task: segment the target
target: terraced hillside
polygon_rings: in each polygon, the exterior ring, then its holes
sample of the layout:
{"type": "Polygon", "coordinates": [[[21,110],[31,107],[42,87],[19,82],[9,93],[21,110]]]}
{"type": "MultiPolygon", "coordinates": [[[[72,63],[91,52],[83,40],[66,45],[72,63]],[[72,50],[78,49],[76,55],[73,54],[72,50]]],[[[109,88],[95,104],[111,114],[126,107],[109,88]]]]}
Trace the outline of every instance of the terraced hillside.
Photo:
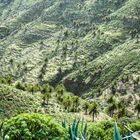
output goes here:
{"type": "MultiPolygon", "coordinates": [[[[140,76],[140,45],[139,40],[140,2],[137,0],[110,0],[112,1],[104,0],[97,0],[93,1],[89,0],[61,0],[63,1],[55,0],[34,0],[36,1],[28,0],[8,0],[0,2],[0,39],[0,48],[1,57],[0,62],[1,66],[0,69],[1,75],[12,75],[16,81],[20,81],[30,83],[45,83],[47,82],[54,86],[58,85],[59,83],[63,83],[67,90],[78,95],[95,95],[101,93],[98,91],[106,92],[116,83],[122,87],[125,84],[120,82],[124,77],[128,77],[128,79],[131,90],[126,87],[125,86],[126,92],[130,93],[133,89],[133,83],[140,76]]],[[[137,88],[135,92],[139,93],[139,85],[137,88]]]]}

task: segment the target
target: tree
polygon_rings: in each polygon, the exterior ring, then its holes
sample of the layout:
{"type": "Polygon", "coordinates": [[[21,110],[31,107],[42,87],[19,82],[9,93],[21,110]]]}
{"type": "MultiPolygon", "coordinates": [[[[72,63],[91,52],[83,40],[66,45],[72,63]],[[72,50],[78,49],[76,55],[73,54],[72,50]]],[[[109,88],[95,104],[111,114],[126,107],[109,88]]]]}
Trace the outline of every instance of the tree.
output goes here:
{"type": "Polygon", "coordinates": [[[15,88],[22,90],[25,90],[24,84],[23,86],[19,81],[15,86],[15,88]]]}
{"type": "Polygon", "coordinates": [[[79,96],[73,96],[72,98],[73,104],[73,108],[76,113],[78,108],[79,102],[79,98],[80,100],[79,96]]]}
{"type": "Polygon", "coordinates": [[[139,34],[136,34],[136,43],[139,43],[139,34]]]}
{"type": "Polygon", "coordinates": [[[89,108],[89,103],[86,101],[83,106],[84,111],[85,109],[85,111],[86,116],[89,108]]]}
{"type": "Polygon", "coordinates": [[[113,103],[114,101],[114,100],[113,96],[110,96],[107,101],[109,103],[113,103]]]}
{"type": "Polygon", "coordinates": [[[124,100],[122,100],[117,103],[117,108],[120,109],[123,107],[124,107],[124,100]]]}
{"type": "Polygon", "coordinates": [[[118,102],[117,107],[118,110],[117,113],[118,118],[120,118],[126,115],[127,111],[126,107],[125,106],[125,102],[126,101],[122,100],[118,102]]]}
{"type": "Polygon", "coordinates": [[[49,93],[45,93],[43,94],[42,95],[43,103],[44,105],[47,101],[47,105],[48,104],[51,97],[51,94],[49,93]]]}
{"type": "Polygon", "coordinates": [[[38,77],[40,80],[41,82],[43,78],[44,77],[42,73],[40,73],[38,77]]]}
{"type": "Polygon", "coordinates": [[[66,109],[69,113],[70,109],[72,103],[71,96],[67,96],[63,98],[63,104],[65,107],[65,111],[66,109]]]}
{"type": "Polygon", "coordinates": [[[43,85],[41,89],[41,93],[43,94],[47,93],[51,93],[53,91],[53,87],[51,86],[47,83],[43,85]]]}
{"type": "Polygon", "coordinates": [[[57,93],[61,95],[63,95],[65,90],[65,88],[63,84],[61,84],[57,86],[56,89],[57,93]]]}
{"type": "Polygon", "coordinates": [[[66,59],[67,55],[67,52],[68,48],[67,43],[62,49],[62,58],[66,59]]]}
{"type": "Polygon", "coordinates": [[[10,62],[11,65],[13,65],[14,60],[11,58],[9,62],[10,62]]]}
{"type": "Polygon", "coordinates": [[[115,85],[112,85],[111,88],[111,92],[114,96],[116,92],[116,88],[115,85]]]}
{"type": "Polygon", "coordinates": [[[121,106],[123,107],[119,108],[117,114],[118,118],[120,118],[126,115],[126,107],[125,106],[121,106]]]}
{"type": "Polygon", "coordinates": [[[134,29],[130,31],[129,34],[131,35],[131,39],[134,39],[135,38],[138,31],[136,30],[138,29],[134,29]]]}
{"type": "Polygon", "coordinates": [[[137,77],[135,81],[134,79],[134,86],[137,85],[139,85],[140,77],[137,77]]]}
{"type": "Polygon", "coordinates": [[[67,37],[68,37],[69,33],[69,31],[67,30],[64,31],[64,36],[67,37]]]}
{"type": "Polygon", "coordinates": [[[97,97],[101,96],[102,95],[102,91],[100,87],[97,89],[97,97]]]}
{"type": "Polygon", "coordinates": [[[114,112],[117,108],[116,103],[114,102],[112,103],[108,106],[107,110],[109,113],[111,118],[112,116],[113,118],[114,112]]]}
{"type": "Polygon", "coordinates": [[[84,59],[83,62],[85,69],[87,65],[87,59],[84,59]]]}
{"type": "Polygon", "coordinates": [[[48,57],[46,57],[44,61],[46,62],[44,63],[48,63],[48,57]]]}
{"type": "Polygon", "coordinates": [[[12,81],[13,81],[13,77],[12,76],[8,76],[7,79],[6,79],[8,84],[11,85],[12,81]]]}
{"type": "Polygon", "coordinates": [[[33,94],[35,90],[33,85],[32,87],[31,85],[31,89],[30,90],[32,94],[33,94]]]}
{"type": "Polygon", "coordinates": [[[93,102],[90,106],[90,110],[89,114],[92,114],[93,121],[93,123],[95,119],[95,115],[99,114],[98,107],[97,103],[95,102],[93,102]]]}
{"type": "Polygon", "coordinates": [[[117,90],[117,83],[118,82],[114,81],[111,87],[111,92],[114,96],[117,90]]]}
{"type": "Polygon", "coordinates": [[[137,116],[139,119],[140,109],[140,103],[138,103],[135,105],[135,109],[137,112],[137,116]]]}

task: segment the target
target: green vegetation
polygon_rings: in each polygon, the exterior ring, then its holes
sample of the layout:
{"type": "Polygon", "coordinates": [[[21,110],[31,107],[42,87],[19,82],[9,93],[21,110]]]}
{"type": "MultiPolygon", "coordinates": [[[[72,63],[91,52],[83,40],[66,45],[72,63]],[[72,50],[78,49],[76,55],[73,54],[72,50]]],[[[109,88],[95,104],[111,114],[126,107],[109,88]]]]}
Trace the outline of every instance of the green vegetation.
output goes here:
{"type": "MultiPolygon", "coordinates": [[[[62,121],[62,126],[51,117],[39,114],[34,113],[32,114],[21,114],[8,120],[5,120],[1,125],[1,136],[4,140],[9,139],[11,140],[16,139],[34,139],[34,138],[38,140],[43,139],[45,140],[50,139],[64,139],[76,140],[74,139],[79,138],[82,140],[92,140],[96,139],[107,140],[112,140],[113,138],[114,128],[114,124],[113,120],[111,121],[104,121],[96,123],[84,123],[84,121],[76,120],[75,118],[68,127],[66,120],[62,121]]],[[[131,120],[127,118],[123,118],[120,123],[118,121],[118,127],[122,137],[125,137],[127,133],[128,135],[128,131],[124,126],[123,128],[122,124],[125,125],[129,122],[129,123],[128,127],[133,131],[140,129],[140,125],[139,120],[135,121],[131,119],[131,120]]]]}
{"type": "Polygon", "coordinates": [[[26,92],[20,91],[8,86],[4,85],[0,85],[0,117],[1,115],[0,120],[5,118],[5,117],[9,118],[14,115],[16,115],[23,112],[34,112],[38,110],[39,111],[41,111],[41,102],[40,97],[35,95],[35,96],[32,95],[26,92]]]}
{"type": "Polygon", "coordinates": [[[39,140],[65,140],[68,136],[67,132],[62,126],[58,124],[50,117],[46,117],[45,115],[37,114],[30,114],[32,115],[26,114],[23,114],[19,115],[10,119],[10,120],[5,121],[3,124],[2,131],[3,129],[2,136],[5,140],[6,139],[12,140],[17,139],[17,140],[22,139],[30,140],[34,139],[39,140]]]}
{"type": "Polygon", "coordinates": [[[125,125],[134,131],[140,130],[139,118],[140,116],[140,23],[140,0],[47,0],[0,0],[0,123],[3,122],[3,127],[1,135],[5,137],[10,136],[4,139],[10,140],[31,139],[67,139],[76,140],[76,137],[83,140],[113,140],[113,130],[114,122],[117,122],[119,131],[122,137],[126,136],[128,131],[124,126],[125,125]],[[23,129],[18,128],[23,122],[23,129]],[[83,117],[86,123],[80,122],[83,117]],[[56,122],[51,118],[54,118],[58,121],[56,122]],[[61,125],[63,121],[63,128],[61,125]]]}

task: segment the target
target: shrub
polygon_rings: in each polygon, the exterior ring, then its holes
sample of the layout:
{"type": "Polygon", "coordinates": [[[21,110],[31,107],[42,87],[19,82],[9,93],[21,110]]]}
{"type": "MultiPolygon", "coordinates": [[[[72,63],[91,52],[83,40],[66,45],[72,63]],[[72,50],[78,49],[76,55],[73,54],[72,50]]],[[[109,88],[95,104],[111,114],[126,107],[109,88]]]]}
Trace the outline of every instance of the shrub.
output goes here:
{"type": "Polygon", "coordinates": [[[133,131],[137,131],[140,130],[140,119],[139,119],[134,123],[129,124],[129,126],[133,131]]]}
{"type": "Polygon", "coordinates": [[[95,123],[90,125],[88,130],[90,134],[92,134],[90,137],[90,139],[94,139],[92,138],[95,137],[99,139],[100,140],[112,140],[113,138],[113,121],[102,121],[104,122],[95,123]]]}
{"type": "Polygon", "coordinates": [[[50,117],[48,117],[44,115],[34,113],[32,114],[22,114],[12,118],[11,119],[4,122],[3,127],[3,134],[2,134],[5,140],[34,140],[32,139],[39,140],[66,140],[67,136],[67,132],[62,126],[57,123],[50,117]]]}

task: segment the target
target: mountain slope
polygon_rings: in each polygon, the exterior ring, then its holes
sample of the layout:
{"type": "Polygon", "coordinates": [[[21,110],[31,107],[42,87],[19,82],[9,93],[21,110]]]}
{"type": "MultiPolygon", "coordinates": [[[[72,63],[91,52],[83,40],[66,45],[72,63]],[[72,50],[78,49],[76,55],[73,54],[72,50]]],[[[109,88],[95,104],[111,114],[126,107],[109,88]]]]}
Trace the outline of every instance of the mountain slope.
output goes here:
{"type": "Polygon", "coordinates": [[[116,80],[125,75],[134,75],[134,77],[139,76],[140,67],[139,60],[139,48],[140,48],[138,39],[139,37],[139,8],[140,4],[138,0],[104,1],[103,0],[97,1],[86,0],[86,1],[77,0],[61,1],[51,1],[47,0],[43,1],[39,0],[33,1],[19,1],[15,0],[10,2],[5,3],[1,1],[1,11],[0,24],[1,22],[0,30],[3,31],[0,35],[1,40],[0,44],[1,48],[1,66],[0,70],[1,74],[13,74],[17,81],[38,82],[48,82],[56,86],[58,83],[63,82],[67,90],[71,91],[77,94],[89,93],[91,91],[96,91],[99,87],[103,90],[109,87],[114,80],[116,80]]]}
{"type": "Polygon", "coordinates": [[[38,111],[40,110],[41,112],[41,99],[40,97],[36,95],[32,95],[26,92],[21,91],[13,88],[7,85],[5,85],[1,84],[0,87],[0,99],[1,97],[0,104],[0,117],[1,115],[0,119],[4,119],[5,117],[10,118],[11,116],[19,114],[19,113],[28,112],[28,113],[38,111]]]}

